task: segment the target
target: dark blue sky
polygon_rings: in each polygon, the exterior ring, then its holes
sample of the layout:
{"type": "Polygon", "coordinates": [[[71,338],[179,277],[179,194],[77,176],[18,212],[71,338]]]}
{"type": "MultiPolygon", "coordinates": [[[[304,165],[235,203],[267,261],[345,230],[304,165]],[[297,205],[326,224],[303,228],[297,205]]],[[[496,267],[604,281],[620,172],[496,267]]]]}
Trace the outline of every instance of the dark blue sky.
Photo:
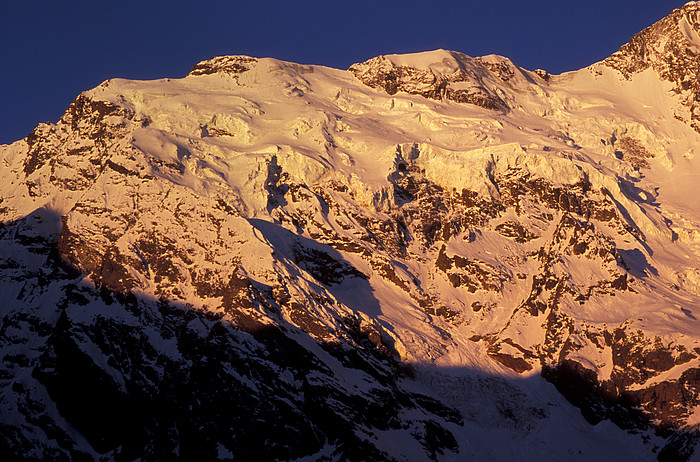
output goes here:
{"type": "Polygon", "coordinates": [[[632,36],[686,2],[682,0],[470,1],[354,0],[249,1],[173,0],[168,2],[145,0],[74,0],[66,2],[30,0],[1,2],[0,11],[0,145],[25,137],[39,121],[56,121],[77,94],[113,77],[144,79],[184,76],[197,61],[224,54],[245,54],[259,57],[268,56],[296,62],[346,68],[351,64],[380,54],[413,52],[444,48],[476,56],[493,53],[506,56],[527,69],[542,68],[554,73],[581,68],[611,54],[632,36]]]}

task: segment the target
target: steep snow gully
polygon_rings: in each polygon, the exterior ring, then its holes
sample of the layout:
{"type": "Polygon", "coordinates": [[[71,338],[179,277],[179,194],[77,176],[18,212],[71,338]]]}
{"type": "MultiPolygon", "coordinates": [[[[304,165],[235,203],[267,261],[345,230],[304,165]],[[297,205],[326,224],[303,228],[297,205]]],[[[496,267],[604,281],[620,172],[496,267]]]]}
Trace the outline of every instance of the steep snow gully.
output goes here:
{"type": "Polygon", "coordinates": [[[472,57],[447,50],[377,57],[342,70],[243,56],[218,57],[197,64],[186,78],[148,81],[110,80],[79,96],[56,124],[40,124],[24,139],[0,148],[0,457],[4,460],[426,460],[699,460],[700,400],[700,151],[700,3],[691,2],[637,35],[612,56],[581,70],[558,75],[526,70],[501,56],[472,57]]]}

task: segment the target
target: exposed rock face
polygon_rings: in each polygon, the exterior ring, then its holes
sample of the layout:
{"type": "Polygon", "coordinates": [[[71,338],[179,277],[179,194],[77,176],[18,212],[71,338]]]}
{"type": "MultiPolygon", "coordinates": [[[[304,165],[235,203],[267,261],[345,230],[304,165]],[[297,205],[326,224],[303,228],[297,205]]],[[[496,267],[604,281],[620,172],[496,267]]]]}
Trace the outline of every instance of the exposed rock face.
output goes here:
{"type": "Polygon", "coordinates": [[[647,160],[649,158],[653,158],[655,155],[647,151],[643,144],[638,140],[633,139],[629,137],[623,137],[619,140],[616,140],[615,147],[619,149],[615,151],[616,156],[621,159],[624,159],[630,162],[634,168],[638,169],[643,168],[649,168],[650,166],[647,160]]]}
{"type": "MultiPolygon", "coordinates": [[[[692,183],[674,184],[700,171],[689,151],[700,142],[692,121],[659,121],[664,109],[641,104],[632,81],[643,66],[662,66],[638,37],[605,62],[631,79],[630,83],[607,68],[614,92],[587,69],[564,77],[524,71],[501,57],[472,58],[443,50],[415,55],[378,57],[344,71],[239,56],[215,58],[198,64],[184,81],[107,82],[77,98],[57,124],[41,124],[26,139],[0,149],[0,290],[5,304],[0,312],[0,410],[0,458],[33,460],[165,459],[350,460],[423,460],[504,459],[516,451],[526,459],[550,450],[556,459],[602,457],[683,460],[694,454],[700,400],[700,285],[696,195],[692,183]],[[516,450],[503,441],[524,441],[516,450]],[[586,422],[606,428],[587,431],[586,422]]],[[[639,37],[694,37],[696,4],[689,4],[639,37]]],[[[691,85],[657,104],[684,103],[691,85]]]]}

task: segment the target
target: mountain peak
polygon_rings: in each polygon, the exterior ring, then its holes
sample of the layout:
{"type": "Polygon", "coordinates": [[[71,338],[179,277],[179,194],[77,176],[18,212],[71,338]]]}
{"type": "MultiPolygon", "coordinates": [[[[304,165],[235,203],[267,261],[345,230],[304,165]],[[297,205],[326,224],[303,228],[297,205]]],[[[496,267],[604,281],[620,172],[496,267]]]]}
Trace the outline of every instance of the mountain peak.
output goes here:
{"type": "MultiPolygon", "coordinates": [[[[667,16],[635,35],[615,53],[602,62],[620,71],[627,78],[650,67],[654,67],[659,72],[672,56],[696,55],[700,50],[700,2],[689,2],[682,7],[674,10],[667,16]]],[[[683,63],[673,66],[680,68],[683,63]]],[[[663,78],[667,76],[660,72],[663,78]]]]}
{"type": "Polygon", "coordinates": [[[616,52],[602,63],[619,71],[628,80],[651,67],[661,78],[674,84],[674,92],[681,94],[688,113],[679,117],[691,124],[696,131],[700,131],[700,88],[698,79],[700,75],[700,2],[690,2],[676,9],[666,17],[634,36],[616,52]]]}

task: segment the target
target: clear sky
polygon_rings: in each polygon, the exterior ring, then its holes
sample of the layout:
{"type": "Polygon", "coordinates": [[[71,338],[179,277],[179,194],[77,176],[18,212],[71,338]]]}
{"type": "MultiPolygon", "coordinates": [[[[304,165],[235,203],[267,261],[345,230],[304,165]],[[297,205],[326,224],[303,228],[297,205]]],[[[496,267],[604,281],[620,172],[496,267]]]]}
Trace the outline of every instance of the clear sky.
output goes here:
{"type": "Polygon", "coordinates": [[[577,69],[607,57],[638,32],[684,4],[685,0],[501,0],[424,1],[404,0],[303,0],[299,1],[181,0],[160,1],[142,0],[71,0],[64,2],[41,0],[6,0],[0,7],[0,145],[25,137],[38,122],[57,120],[75,96],[109,78],[149,79],[184,76],[196,62],[218,55],[241,54],[342,68],[381,54],[415,52],[443,48],[475,56],[494,53],[504,55],[526,69],[544,68],[552,74],[577,69]]]}

